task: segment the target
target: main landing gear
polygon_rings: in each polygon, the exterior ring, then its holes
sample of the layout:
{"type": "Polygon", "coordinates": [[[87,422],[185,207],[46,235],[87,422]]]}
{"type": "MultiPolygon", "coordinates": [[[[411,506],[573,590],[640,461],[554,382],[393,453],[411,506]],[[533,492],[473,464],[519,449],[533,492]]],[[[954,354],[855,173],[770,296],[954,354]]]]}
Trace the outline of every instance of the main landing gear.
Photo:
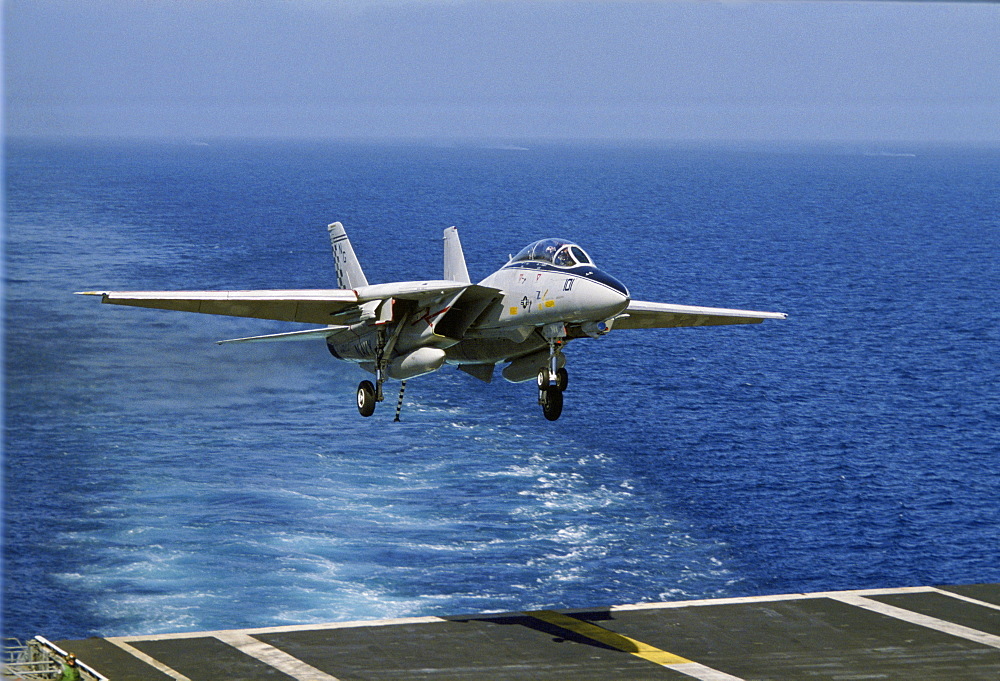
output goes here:
{"type": "MultiPolygon", "coordinates": [[[[370,380],[364,380],[359,383],[357,391],[357,405],[360,415],[364,417],[368,417],[373,415],[378,402],[383,400],[379,398],[380,390],[370,380]]],[[[394,419],[396,422],[400,421],[400,416],[406,385],[406,381],[402,381],[394,419]]]]}
{"type": "MultiPolygon", "coordinates": [[[[383,386],[386,368],[386,347],[394,345],[400,326],[392,337],[387,340],[385,332],[380,329],[375,352],[375,371],[376,379],[374,384],[369,380],[360,381],[357,390],[357,405],[360,415],[364,417],[373,416],[377,403],[384,401],[383,386]]],[[[400,416],[406,384],[405,379],[401,385],[394,421],[400,421],[400,416]]]]}
{"type": "Polygon", "coordinates": [[[538,401],[547,420],[554,421],[560,417],[563,407],[563,393],[568,385],[568,373],[564,366],[566,360],[560,349],[566,335],[565,326],[561,324],[555,324],[543,328],[543,334],[548,341],[550,354],[548,365],[539,370],[537,377],[537,383],[539,392],[538,401]]]}
{"type": "Polygon", "coordinates": [[[359,383],[357,391],[357,406],[361,416],[368,417],[374,413],[377,401],[376,396],[376,389],[371,381],[365,380],[359,383]]]}

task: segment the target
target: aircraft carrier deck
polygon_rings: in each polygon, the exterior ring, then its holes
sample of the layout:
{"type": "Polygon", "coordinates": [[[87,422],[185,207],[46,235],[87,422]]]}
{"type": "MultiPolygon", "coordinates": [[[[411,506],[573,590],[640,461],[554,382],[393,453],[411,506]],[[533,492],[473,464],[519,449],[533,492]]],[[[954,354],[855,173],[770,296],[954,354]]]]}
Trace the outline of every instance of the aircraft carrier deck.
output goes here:
{"type": "Polygon", "coordinates": [[[56,642],[111,681],[330,680],[566,680],[702,679],[706,681],[810,679],[985,680],[1000,680],[1000,584],[898,588],[631,605],[586,609],[401,619],[178,634],[100,638],[56,642]]]}

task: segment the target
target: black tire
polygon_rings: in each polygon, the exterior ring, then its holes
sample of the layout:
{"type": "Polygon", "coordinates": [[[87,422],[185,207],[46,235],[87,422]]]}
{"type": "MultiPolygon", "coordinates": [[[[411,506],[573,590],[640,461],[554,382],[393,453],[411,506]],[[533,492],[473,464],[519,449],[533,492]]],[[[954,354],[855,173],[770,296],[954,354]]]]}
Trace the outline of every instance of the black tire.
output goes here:
{"type": "Polygon", "coordinates": [[[363,417],[369,417],[374,413],[376,405],[376,397],[374,385],[369,381],[365,380],[359,384],[357,392],[357,404],[359,412],[363,417]]]}
{"type": "Polygon", "coordinates": [[[545,418],[550,421],[555,421],[560,417],[563,407],[563,396],[562,391],[555,386],[552,386],[544,391],[544,396],[542,402],[542,408],[545,418]]]}
{"type": "Polygon", "coordinates": [[[564,368],[559,368],[556,373],[556,377],[555,386],[561,391],[565,391],[568,385],[568,371],[564,368]]]}
{"type": "Polygon", "coordinates": [[[550,381],[550,374],[548,368],[544,367],[538,371],[536,380],[538,388],[543,391],[549,387],[550,381]]]}

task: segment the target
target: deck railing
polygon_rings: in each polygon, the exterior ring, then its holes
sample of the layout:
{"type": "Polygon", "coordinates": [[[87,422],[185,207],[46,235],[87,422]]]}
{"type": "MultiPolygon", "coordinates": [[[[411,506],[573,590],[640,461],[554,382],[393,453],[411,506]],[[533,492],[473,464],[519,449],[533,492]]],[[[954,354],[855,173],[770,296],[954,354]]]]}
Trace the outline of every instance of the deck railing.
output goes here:
{"type": "MultiPolygon", "coordinates": [[[[0,669],[0,678],[11,681],[50,681],[58,676],[62,663],[70,654],[41,636],[37,636],[25,644],[16,639],[6,639],[4,643],[2,669],[0,669]]],[[[82,681],[108,681],[107,678],[83,662],[78,659],[77,663],[82,681]]]]}

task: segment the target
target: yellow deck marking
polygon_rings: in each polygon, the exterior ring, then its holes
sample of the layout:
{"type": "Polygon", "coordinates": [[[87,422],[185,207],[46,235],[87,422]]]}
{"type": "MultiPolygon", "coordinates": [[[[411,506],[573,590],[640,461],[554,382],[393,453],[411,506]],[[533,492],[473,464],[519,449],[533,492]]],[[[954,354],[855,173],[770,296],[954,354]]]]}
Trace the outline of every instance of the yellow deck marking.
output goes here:
{"type": "Polygon", "coordinates": [[[552,611],[543,610],[526,613],[531,616],[546,622],[640,657],[661,665],[688,663],[692,661],[584,621],[552,611]]]}
{"type": "Polygon", "coordinates": [[[614,648],[703,681],[744,681],[739,678],[711,668],[701,664],[585,621],[553,611],[543,610],[526,612],[530,616],[614,648]]]}

